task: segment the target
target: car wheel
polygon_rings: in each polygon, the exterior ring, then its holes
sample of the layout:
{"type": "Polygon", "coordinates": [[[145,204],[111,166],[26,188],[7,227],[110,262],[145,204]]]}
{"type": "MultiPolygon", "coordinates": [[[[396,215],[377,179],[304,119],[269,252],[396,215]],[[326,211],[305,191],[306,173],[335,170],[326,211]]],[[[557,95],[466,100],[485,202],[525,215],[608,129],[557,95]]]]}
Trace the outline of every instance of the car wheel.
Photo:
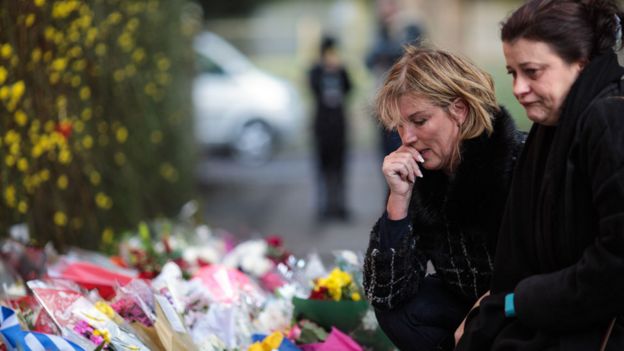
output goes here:
{"type": "Polygon", "coordinates": [[[267,162],[272,158],[274,150],[275,143],[273,131],[271,129],[266,123],[259,121],[254,121],[244,125],[234,143],[233,148],[237,159],[243,163],[254,164],[262,164],[267,162]]]}

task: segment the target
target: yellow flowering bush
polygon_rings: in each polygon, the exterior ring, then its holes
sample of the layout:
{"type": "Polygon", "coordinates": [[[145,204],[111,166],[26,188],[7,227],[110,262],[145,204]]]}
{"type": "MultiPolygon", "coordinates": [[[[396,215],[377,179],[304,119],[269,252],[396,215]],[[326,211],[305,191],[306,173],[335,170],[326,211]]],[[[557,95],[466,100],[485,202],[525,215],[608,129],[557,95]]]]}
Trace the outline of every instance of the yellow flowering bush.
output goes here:
{"type": "Polygon", "coordinates": [[[142,219],[162,215],[172,215],[191,197],[193,150],[191,134],[190,87],[192,55],[189,32],[184,33],[181,18],[183,2],[160,0],[22,0],[5,2],[0,8],[0,235],[5,235],[11,225],[26,222],[37,244],[51,241],[61,250],[67,243],[92,248],[112,242],[117,231],[133,227],[142,219]]]}
{"type": "Polygon", "coordinates": [[[352,275],[343,271],[339,268],[334,268],[328,276],[317,279],[315,282],[313,290],[310,295],[311,299],[325,300],[330,299],[336,301],[346,300],[357,301],[361,301],[361,295],[357,285],[354,281],[352,275]]]}

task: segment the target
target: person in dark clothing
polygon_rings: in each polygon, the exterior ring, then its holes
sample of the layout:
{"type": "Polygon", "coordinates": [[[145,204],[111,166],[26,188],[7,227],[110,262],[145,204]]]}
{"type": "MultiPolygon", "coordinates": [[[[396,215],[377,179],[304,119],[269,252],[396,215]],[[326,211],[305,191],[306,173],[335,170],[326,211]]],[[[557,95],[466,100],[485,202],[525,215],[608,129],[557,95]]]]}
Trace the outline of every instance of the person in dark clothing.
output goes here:
{"type": "Polygon", "coordinates": [[[377,97],[377,109],[380,121],[388,128],[397,129],[403,144],[384,159],[382,170],[389,188],[386,210],[372,230],[364,265],[364,287],[366,296],[373,306],[382,329],[400,350],[450,350],[454,346],[453,333],[477,298],[483,294],[489,286],[499,225],[515,158],[522,146],[523,137],[506,111],[497,105],[491,77],[468,61],[444,51],[412,47],[407,47],[404,56],[392,67],[384,84],[377,97]]]}
{"type": "Polygon", "coordinates": [[[351,90],[351,81],[345,67],[341,64],[336,52],[336,44],[334,39],[330,37],[325,37],[322,42],[320,51],[321,55],[320,61],[313,66],[309,73],[309,84],[315,98],[314,135],[318,183],[317,206],[318,215],[321,220],[332,218],[347,219],[349,213],[346,205],[345,182],[345,169],[347,146],[347,122],[345,114],[345,101],[348,94],[351,90]]]}
{"type": "Polygon", "coordinates": [[[526,110],[528,118],[534,122],[514,174],[506,210],[502,221],[490,294],[468,316],[464,333],[457,347],[460,351],[512,350],[624,350],[624,330],[620,316],[624,313],[624,154],[624,69],[619,65],[614,51],[622,37],[620,19],[623,14],[613,0],[531,0],[520,7],[504,22],[501,35],[507,68],[513,79],[513,93],[526,110]]]}
{"type": "MultiPolygon", "coordinates": [[[[372,46],[366,57],[365,63],[379,83],[383,82],[390,67],[401,58],[403,52],[403,46],[408,45],[418,46],[422,40],[423,34],[422,28],[416,23],[411,21],[406,23],[400,20],[399,15],[401,11],[399,4],[397,0],[375,0],[378,19],[378,31],[372,46]]],[[[384,157],[397,149],[401,144],[400,138],[396,130],[390,130],[380,125],[380,147],[382,156],[384,157]]]]}

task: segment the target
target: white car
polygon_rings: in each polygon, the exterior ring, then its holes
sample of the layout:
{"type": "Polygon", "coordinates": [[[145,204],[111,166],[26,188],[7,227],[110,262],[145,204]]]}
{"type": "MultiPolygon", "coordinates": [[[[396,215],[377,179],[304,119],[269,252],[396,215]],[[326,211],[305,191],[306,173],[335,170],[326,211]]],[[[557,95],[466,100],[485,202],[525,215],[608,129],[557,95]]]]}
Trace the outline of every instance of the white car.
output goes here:
{"type": "Polygon", "coordinates": [[[193,87],[193,96],[195,127],[195,137],[201,147],[207,150],[226,147],[231,150],[237,158],[246,162],[261,163],[271,159],[278,145],[289,142],[299,133],[304,115],[304,105],[299,95],[290,83],[260,70],[236,49],[214,33],[203,32],[194,39],[194,46],[198,70],[193,87]]]}

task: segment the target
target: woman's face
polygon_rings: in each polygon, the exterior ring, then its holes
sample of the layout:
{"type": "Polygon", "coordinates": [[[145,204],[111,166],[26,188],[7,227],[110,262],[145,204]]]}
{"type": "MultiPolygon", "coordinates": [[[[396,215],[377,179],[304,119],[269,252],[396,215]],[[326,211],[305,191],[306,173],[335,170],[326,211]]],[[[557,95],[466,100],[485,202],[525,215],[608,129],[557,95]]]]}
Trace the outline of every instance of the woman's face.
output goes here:
{"type": "Polygon", "coordinates": [[[415,147],[421,154],[425,161],[423,167],[429,170],[442,170],[449,171],[451,167],[451,160],[454,148],[458,141],[459,135],[459,125],[463,123],[467,114],[467,105],[459,99],[446,109],[433,105],[430,100],[419,96],[405,95],[399,99],[399,106],[401,121],[397,127],[403,145],[415,147]]]}
{"type": "Polygon", "coordinates": [[[521,38],[512,42],[503,42],[503,49],[508,71],[513,76],[513,94],[524,108],[529,119],[537,123],[545,125],[557,125],[564,101],[570,89],[584,66],[581,61],[569,64],[553,51],[549,45],[543,42],[529,40],[521,38]]]}

